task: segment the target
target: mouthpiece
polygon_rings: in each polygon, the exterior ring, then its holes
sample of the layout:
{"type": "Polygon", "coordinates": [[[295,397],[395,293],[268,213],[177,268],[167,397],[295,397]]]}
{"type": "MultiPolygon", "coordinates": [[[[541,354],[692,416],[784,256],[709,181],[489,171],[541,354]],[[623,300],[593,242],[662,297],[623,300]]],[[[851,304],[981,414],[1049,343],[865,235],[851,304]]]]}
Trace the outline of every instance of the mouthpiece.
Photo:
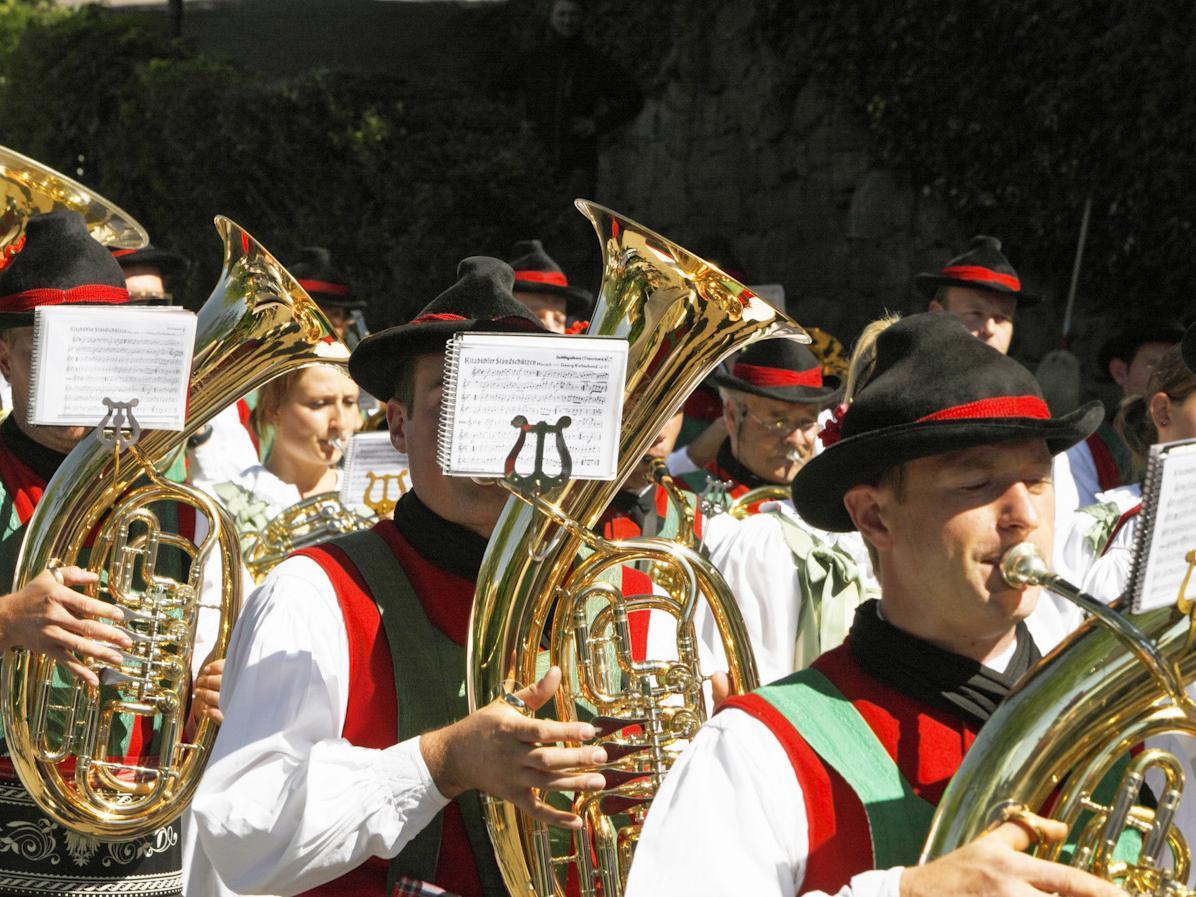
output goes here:
{"type": "Polygon", "coordinates": [[[803,461],[803,456],[799,450],[791,447],[787,450],[785,458],[788,463],[797,463],[803,461]]]}
{"type": "Polygon", "coordinates": [[[1023,589],[1043,584],[1050,571],[1044,559],[1036,546],[1029,542],[1022,542],[1010,547],[1001,560],[1000,569],[1004,579],[1011,587],[1023,589]]]}

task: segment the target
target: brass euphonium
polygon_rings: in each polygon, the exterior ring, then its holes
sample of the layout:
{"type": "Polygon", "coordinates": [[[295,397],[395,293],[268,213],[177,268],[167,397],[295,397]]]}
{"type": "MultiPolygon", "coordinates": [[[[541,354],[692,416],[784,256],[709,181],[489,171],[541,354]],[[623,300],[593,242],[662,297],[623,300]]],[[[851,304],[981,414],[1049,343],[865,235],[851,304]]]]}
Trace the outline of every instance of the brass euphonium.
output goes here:
{"type": "Polygon", "coordinates": [[[612,482],[574,480],[547,492],[533,505],[510,499],[492,535],[478,578],[468,649],[467,687],[470,707],[475,709],[500,696],[508,685],[534,683],[543,644],[565,675],[554,702],[556,719],[578,719],[578,701],[617,730],[602,738],[609,757],[606,791],[571,798],[585,828],[571,838],[532,820],[510,803],[483,796],[488,828],[507,887],[513,895],[563,895],[567,868],[575,867],[581,894],[620,894],[645,810],[676,752],[707,716],[692,617],[697,600],[708,600],[726,648],[733,690],[748,690],[756,685],[755,663],[735,601],[718,573],[687,543],[656,538],[610,543],[589,532],[670,416],[695,386],[725,357],[759,339],[784,336],[809,341],[801,328],[719,269],[638,224],[582,199],[576,203],[598,231],[605,271],[589,335],[623,337],[630,345],[619,447],[619,476],[612,482]],[[676,656],[636,662],[629,651],[628,614],[649,610],[676,623],[676,656]],[[622,564],[649,563],[667,594],[627,595],[613,582],[622,564]]]}
{"type": "Polygon", "coordinates": [[[203,492],[163,480],[158,473],[188,437],[229,404],[274,377],[313,363],[344,363],[347,356],[328,320],[286,270],[249,234],[225,217],[214,221],[224,244],[224,269],[214,292],[199,312],[185,432],[143,431],[139,444],[115,451],[92,433],[77,445],[51,480],[26,531],[13,586],[19,589],[54,560],[96,570],[102,581],[88,593],[121,605],[134,645],[119,668],[94,664],[103,685],[99,690],[82,684],[46,656],[13,649],[3,662],[3,719],[7,745],[19,777],[41,809],[64,827],[102,839],[127,839],[152,831],[180,814],[191,798],[215,737],[216,725],[205,718],[189,740],[184,732],[203,561],[218,550],[222,572],[219,632],[211,658],[223,657],[241,601],[239,551],[235,528],[227,513],[203,492]],[[145,717],[160,718],[156,762],[136,766],[110,760],[110,738],[121,726],[145,717]],[[208,534],[197,545],[181,532],[170,531],[151,505],[163,502],[192,506],[207,521],[208,534]],[[173,580],[163,568],[167,554],[184,561],[184,579],[173,580]]]}
{"type": "Polygon", "coordinates": [[[345,506],[336,492],[326,492],[310,496],[286,508],[269,521],[264,528],[247,536],[242,550],[244,563],[254,581],[260,583],[275,566],[296,550],[323,542],[333,537],[369,528],[373,522],[345,506]]]}
{"type": "Polygon", "coordinates": [[[83,216],[89,233],[101,244],[116,249],[140,249],[148,245],[149,239],[145,229],[131,216],[114,204],[57,171],[6,147],[0,147],[0,266],[21,247],[27,221],[32,215],[63,209],[77,212],[83,216]]]}
{"type": "Polygon", "coordinates": [[[1133,896],[1188,897],[1196,893],[1186,886],[1190,870],[1190,849],[1173,821],[1184,787],[1183,763],[1173,753],[1153,748],[1135,754],[1123,770],[1114,768],[1145,740],[1165,735],[1196,737],[1196,710],[1185,688],[1196,674],[1196,654],[1190,650],[1193,640],[1193,605],[1181,595],[1178,605],[1134,614],[1122,607],[1108,607],[1051,572],[1033,546],[1023,542],[1007,551],[1000,567],[1005,578],[1014,587],[1043,586],[1079,605],[1092,616],[1026,675],[986,723],[940,801],[922,857],[924,863],[965,844],[1008,813],[1026,808],[1066,823],[1074,850],[1061,844],[1036,846],[1035,856],[1071,864],[1116,883],[1133,896]],[[1153,770],[1162,781],[1154,807],[1141,803],[1144,777],[1153,770]],[[1122,834],[1135,831],[1142,842],[1125,856],[1122,834]]]}

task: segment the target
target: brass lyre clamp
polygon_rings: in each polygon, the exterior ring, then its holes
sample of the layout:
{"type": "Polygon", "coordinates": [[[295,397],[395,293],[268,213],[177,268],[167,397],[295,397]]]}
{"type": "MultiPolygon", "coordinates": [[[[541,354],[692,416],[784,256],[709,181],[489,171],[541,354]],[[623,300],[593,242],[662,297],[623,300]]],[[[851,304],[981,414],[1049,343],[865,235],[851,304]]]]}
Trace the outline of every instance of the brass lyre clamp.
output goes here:
{"type": "Polygon", "coordinates": [[[118,452],[135,445],[139,442],[142,430],[140,424],[131,410],[139,404],[139,399],[135,398],[124,402],[116,401],[104,396],[102,402],[107,410],[95,431],[97,441],[103,446],[113,448],[118,452]]]}
{"type": "Polygon", "coordinates": [[[505,460],[504,471],[506,481],[518,492],[538,496],[551,489],[563,485],[569,480],[572,470],[572,460],[565,441],[564,430],[571,425],[571,419],[568,415],[559,417],[555,425],[542,421],[532,424],[522,415],[518,415],[510,422],[519,432],[516,442],[505,460]],[[516,463],[525,445],[529,431],[535,436],[535,453],[532,473],[525,475],[516,473],[516,463]],[[560,463],[560,473],[551,476],[544,470],[545,442],[548,434],[553,434],[560,463]]]}

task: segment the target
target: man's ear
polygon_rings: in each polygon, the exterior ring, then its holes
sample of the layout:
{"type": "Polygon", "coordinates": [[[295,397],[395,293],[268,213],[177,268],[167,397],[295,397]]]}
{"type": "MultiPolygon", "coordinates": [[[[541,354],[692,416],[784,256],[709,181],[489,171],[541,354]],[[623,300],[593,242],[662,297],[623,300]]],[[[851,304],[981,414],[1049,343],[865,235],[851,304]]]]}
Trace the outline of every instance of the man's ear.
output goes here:
{"type": "Polygon", "coordinates": [[[406,409],[397,399],[392,398],[386,404],[386,417],[392,444],[397,451],[405,455],[407,454],[407,436],[406,429],[408,422],[408,417],[406,409]]]}
{"type": "Polygon", "coordinates": [[[1117,385],[1124,387],[1125,383],[1128,378],[1129,365],[1122,358],[1111,358],[1108,364],[1108,372],[1110,376],[1117,385]]]}
{"type": "Polygon", "coordinates": [[[936,299],[931,299],[928,304],[928,311],[935,312],[940,312],[945,311],[944,306],[936,299]]]}
{"type": "Polygon", "coordinates": [[[889,549],[893,543],[892,534],[884,520],[885,494],[880,487],[867,484],[860,484],[850,488],[845,494],[843,499],[844,505],[856,528],[864,539],[878,550],[883,551],[889,549]]]}

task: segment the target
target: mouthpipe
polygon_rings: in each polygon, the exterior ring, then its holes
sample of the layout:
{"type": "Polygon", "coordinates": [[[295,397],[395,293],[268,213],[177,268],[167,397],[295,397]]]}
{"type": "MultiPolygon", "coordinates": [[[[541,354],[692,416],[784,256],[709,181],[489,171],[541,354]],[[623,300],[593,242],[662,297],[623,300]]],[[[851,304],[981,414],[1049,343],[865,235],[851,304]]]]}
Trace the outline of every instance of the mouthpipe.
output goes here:
{"type": "Polygon", "coordinates": [[[1121,640],[1154,675],[1156,679],[1175,701],[1184,707],[1188,702],[1184,686],[1173,666],[1165,659],[1152,640],[1126,617],[1051,571],[1036,545],[1029,542],[1020,542],[1008,549],[1001,559],[1000,572],[1010,587],[1022,589],[1035,586],[1044,586],[1068,600],[1096,619],[1121,640]]]}

